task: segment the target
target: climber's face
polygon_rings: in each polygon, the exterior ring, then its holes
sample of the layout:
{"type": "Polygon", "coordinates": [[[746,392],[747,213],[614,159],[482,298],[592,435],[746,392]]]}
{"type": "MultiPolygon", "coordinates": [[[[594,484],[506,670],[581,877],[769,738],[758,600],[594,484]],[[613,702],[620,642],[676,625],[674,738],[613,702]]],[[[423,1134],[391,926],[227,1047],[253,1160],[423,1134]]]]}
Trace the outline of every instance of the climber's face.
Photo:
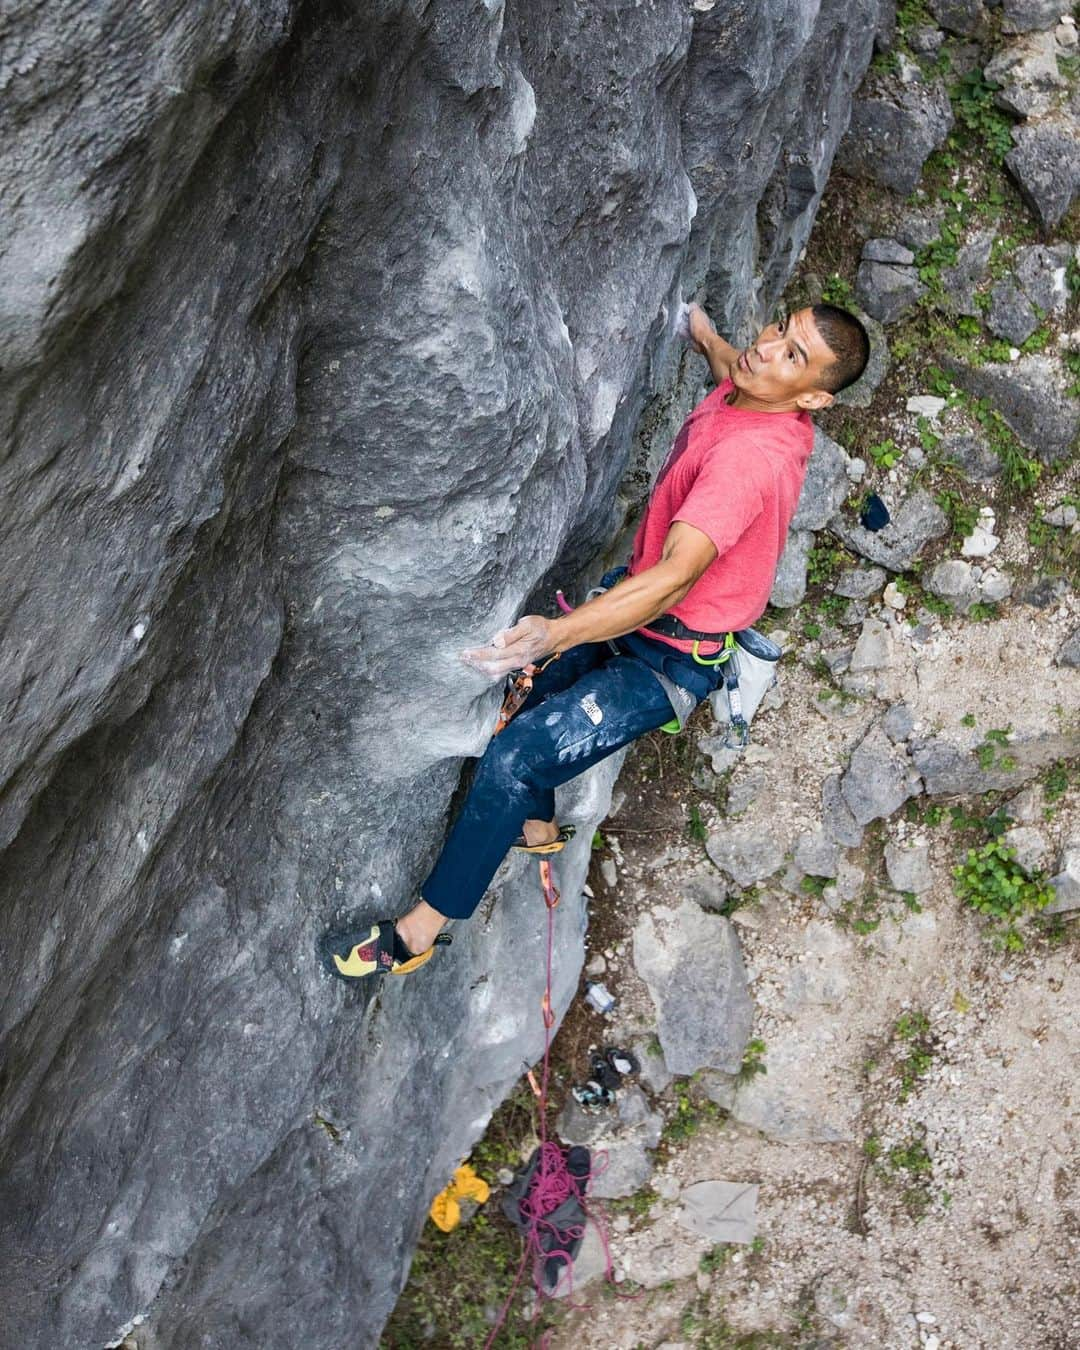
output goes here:
{"type": "Polygon", "coordinates": [[[737,361],[730,369],[732,381],[745,398],[760,403],[812,410],[828,406],[834,397],[822,385],[823,372],[836,358],[818,331],[810,308],[804,308],[771,323],[741,352],[737,361]]]}

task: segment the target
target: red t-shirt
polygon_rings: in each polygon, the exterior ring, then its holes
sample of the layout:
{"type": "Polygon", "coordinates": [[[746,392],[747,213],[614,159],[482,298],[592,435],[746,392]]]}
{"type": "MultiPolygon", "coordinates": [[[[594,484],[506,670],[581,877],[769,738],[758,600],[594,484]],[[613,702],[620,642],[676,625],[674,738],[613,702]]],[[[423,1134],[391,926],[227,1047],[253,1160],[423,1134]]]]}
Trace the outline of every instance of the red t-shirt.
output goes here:
{"type": "MultiPolygon", "coordinates": [[[[687,417],[659,474],[634,540],[629,576],[645,570],[660,561],[664,540],[674,520],[686,521],[708,535],[719,553],[681,602],[669,611],[693,629],[711,632],[735,631],[751,626],[764,611],[798,500],[814,438],[814,427],[808,412],[760,412],[731,407],[724,398],[735,387],[729,377],[709,393],[687,417]]],[[[643,627],[641,633],[689,652],[691,641],[670,638],[643,627]]],[[[701,654],[711,654],[717,649],[704,643],[701,654]]]]}

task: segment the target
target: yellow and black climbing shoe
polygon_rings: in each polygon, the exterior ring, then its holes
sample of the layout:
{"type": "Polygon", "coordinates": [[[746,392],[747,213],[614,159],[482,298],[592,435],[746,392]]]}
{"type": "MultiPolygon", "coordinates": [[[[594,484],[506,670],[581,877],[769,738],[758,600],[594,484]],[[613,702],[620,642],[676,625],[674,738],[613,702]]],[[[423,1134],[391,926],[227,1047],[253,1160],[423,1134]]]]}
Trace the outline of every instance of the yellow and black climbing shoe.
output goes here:
{"type": "Polygon", "coordinates": [[[560,852],[575,834],[576,830],[574,825],[568,824],[560,827],[555,839],[546,843],[534,845],[529,845],[524,835],[518,836],[511,845],[513,849],[519,852],[535,855],[546,855],[560,852]]]}
{"type": "Polygon", "coordinates": [[[318,945],[321,963],[329,974],[350,983],[374,975],[405,975],[417,969],[430,959],[436,946],[449,945],[452,939],[449,934],[441,933],[436,936],[433,946],[419,955],[412,954],[403,942],[392,920],[382,920],[366,930],[349,930],[330,932],[323,935],[318,945]]]}

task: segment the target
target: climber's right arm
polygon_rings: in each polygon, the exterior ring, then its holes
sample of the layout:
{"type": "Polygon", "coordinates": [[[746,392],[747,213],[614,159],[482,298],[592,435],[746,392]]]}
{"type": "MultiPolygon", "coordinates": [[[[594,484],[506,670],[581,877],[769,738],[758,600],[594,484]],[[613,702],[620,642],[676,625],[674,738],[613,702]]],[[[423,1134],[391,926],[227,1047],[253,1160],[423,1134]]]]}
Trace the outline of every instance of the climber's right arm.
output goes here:
{"type": "Polygon", "coordinates": [[[713,379],[718,385],[729,376],[729,368],[738,360],[739,351],[719,335],[702,307],[692,303],[689,307],[689,335],[690,345],[707,359],[713,379]]]}

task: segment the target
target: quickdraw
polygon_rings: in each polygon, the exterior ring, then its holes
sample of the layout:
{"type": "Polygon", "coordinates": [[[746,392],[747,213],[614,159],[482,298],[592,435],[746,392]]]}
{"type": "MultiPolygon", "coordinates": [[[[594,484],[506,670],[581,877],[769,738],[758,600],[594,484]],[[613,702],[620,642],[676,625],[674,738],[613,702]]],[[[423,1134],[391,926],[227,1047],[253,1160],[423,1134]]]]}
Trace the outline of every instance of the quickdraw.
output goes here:
{"type": "Polygon", "coordinates": [[[534,678],[560,657],[561,653],[555,652],[539,665],[532,663],[526,665],[512,682],[505,695],[497,719],[493,735],[498,735],[508,724],[525,703],[532,689],[534,678]]]}

